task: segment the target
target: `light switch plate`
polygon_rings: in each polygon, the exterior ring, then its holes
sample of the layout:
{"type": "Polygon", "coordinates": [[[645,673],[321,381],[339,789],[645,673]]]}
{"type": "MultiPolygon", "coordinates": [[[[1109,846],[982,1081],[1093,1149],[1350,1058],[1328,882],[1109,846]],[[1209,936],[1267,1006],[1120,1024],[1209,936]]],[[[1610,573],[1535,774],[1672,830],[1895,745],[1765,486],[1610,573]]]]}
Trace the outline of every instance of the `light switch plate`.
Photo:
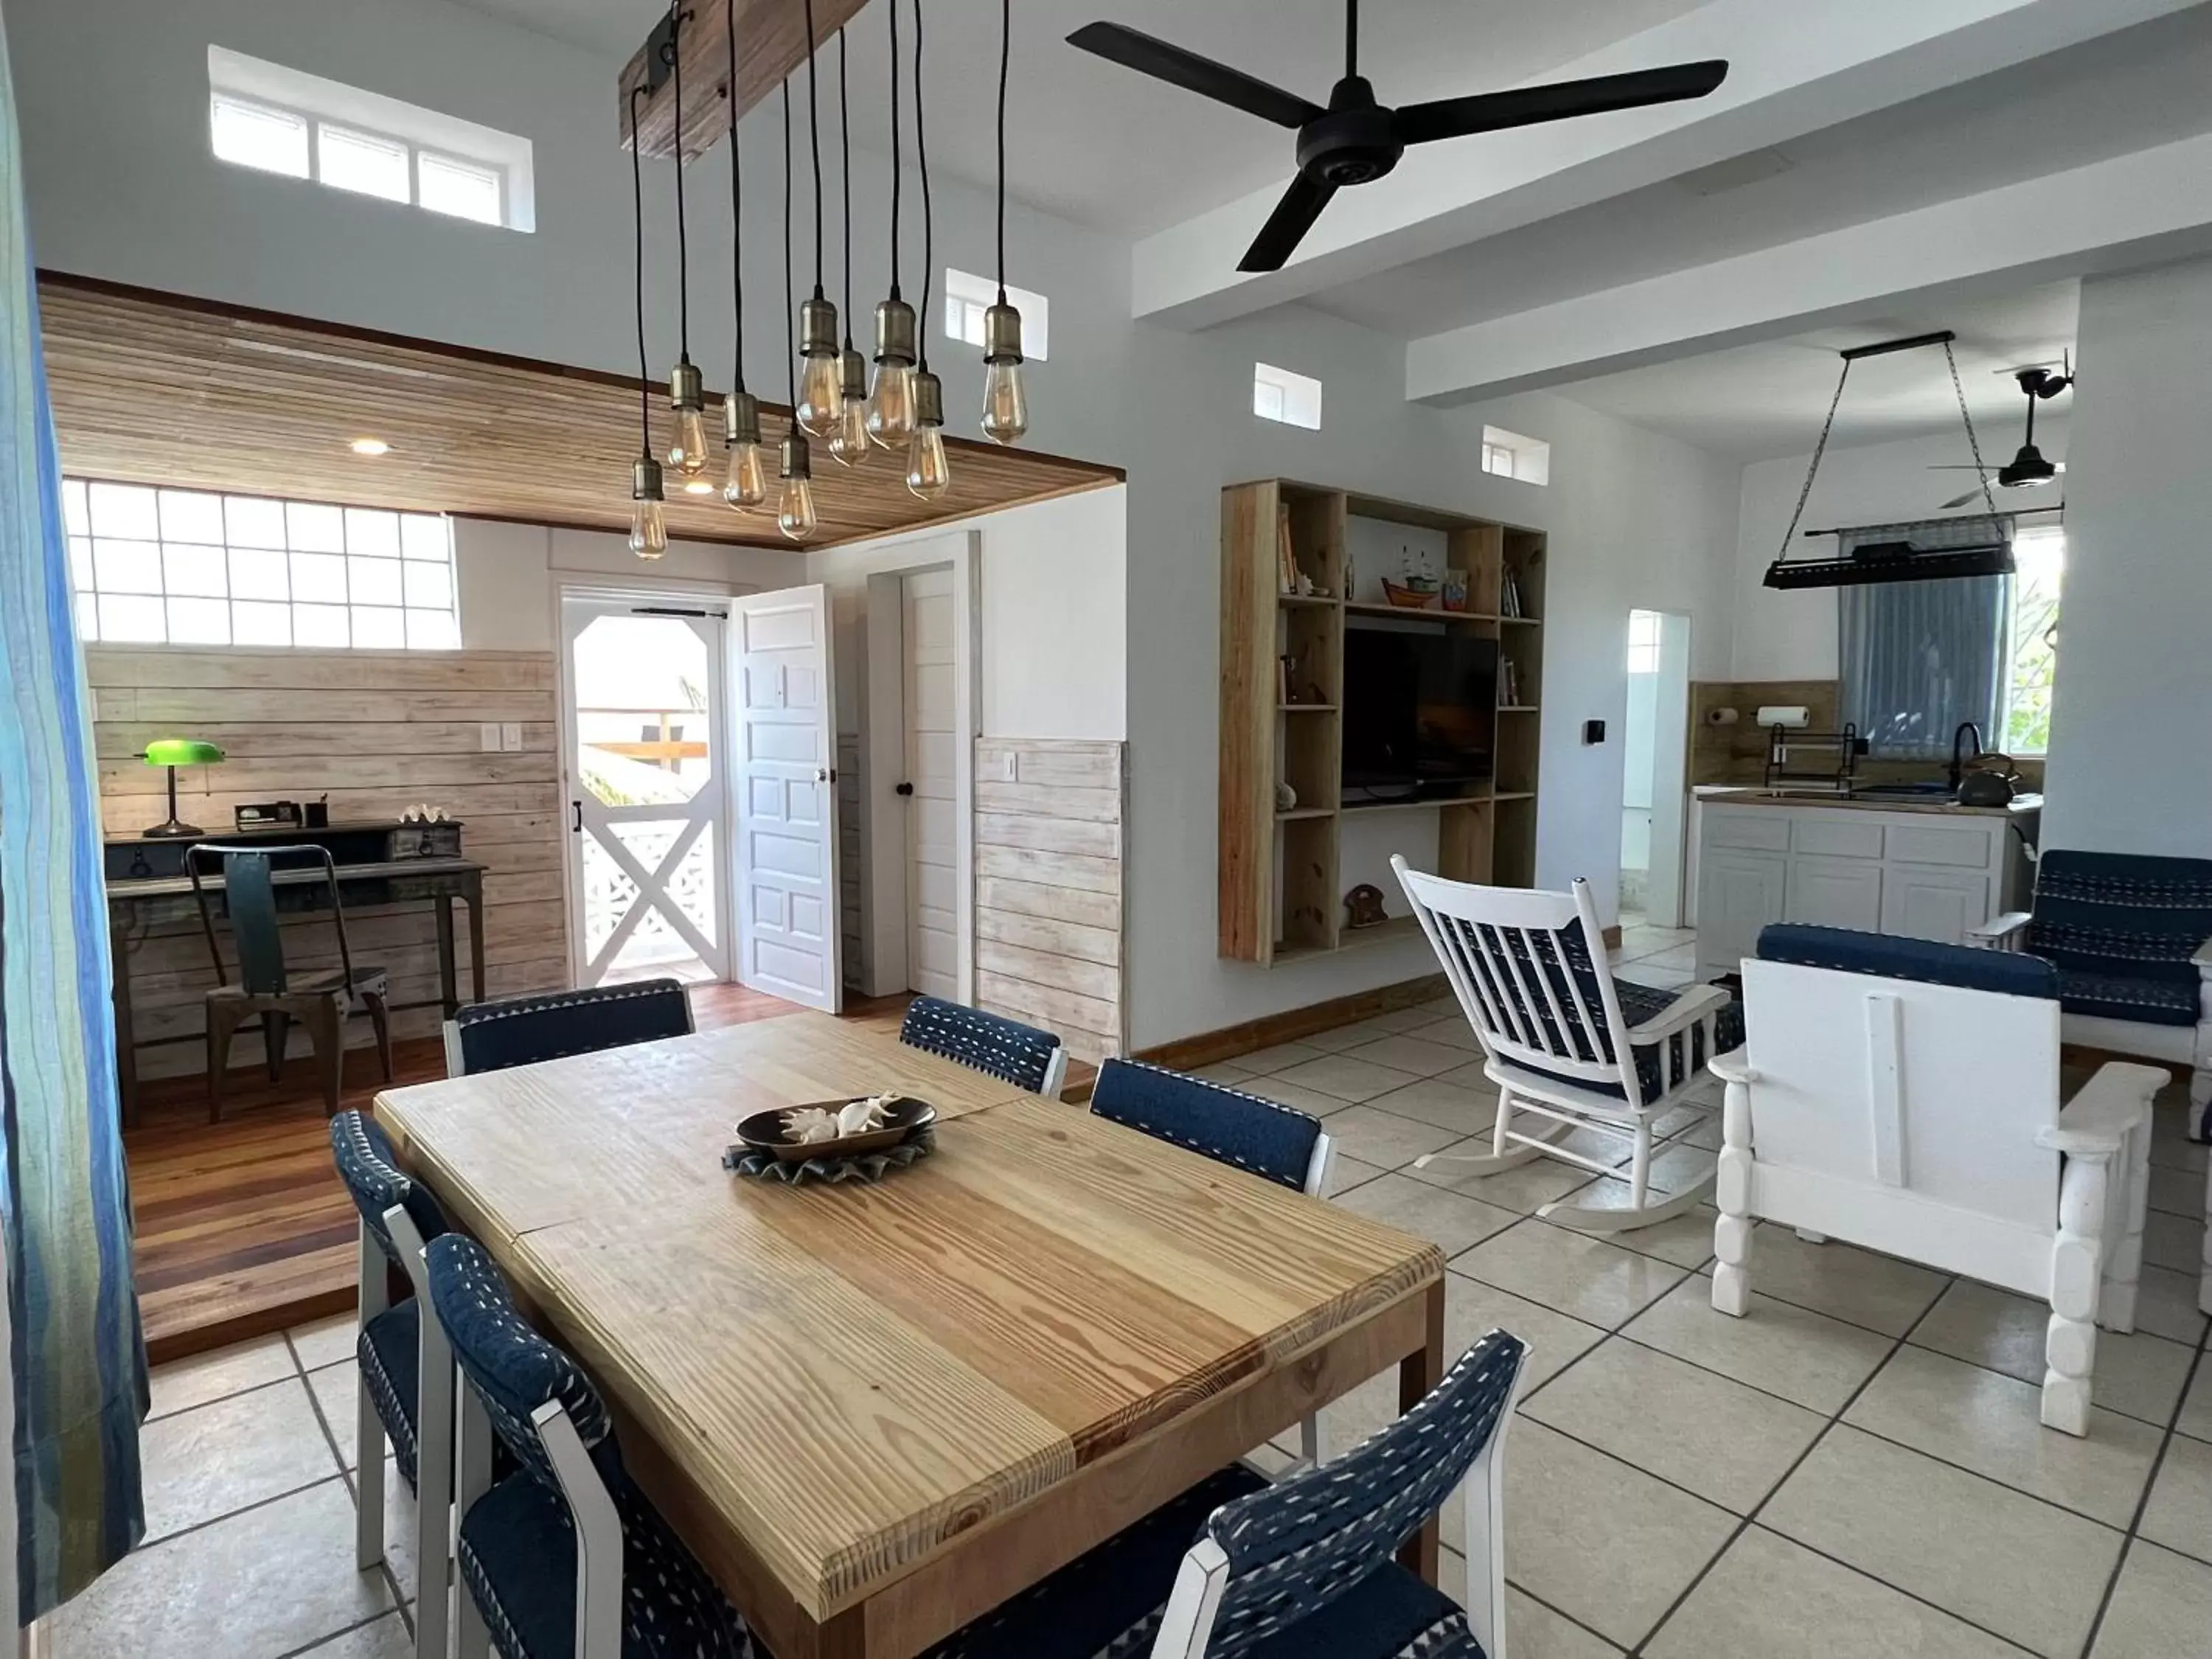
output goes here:
{"type": "Polygon", "coordinates": [[[1010,751],[1003,757],[1003,781],[1011,782],[1018,781],[1018,755],[1010,751]]]}
{"type": "Polygon", "coordinates": [[[518,721],[502,722],[501,732],[501,748],[509,751],[520,751],[522,747],[521,723],[518,721]]]}
{"type": "Polygon", "coordinates": [[[480,725],[480,749],[484,751],[498,751],[501,747],[501,727],[498,722],[484,722],[480,725]]]}

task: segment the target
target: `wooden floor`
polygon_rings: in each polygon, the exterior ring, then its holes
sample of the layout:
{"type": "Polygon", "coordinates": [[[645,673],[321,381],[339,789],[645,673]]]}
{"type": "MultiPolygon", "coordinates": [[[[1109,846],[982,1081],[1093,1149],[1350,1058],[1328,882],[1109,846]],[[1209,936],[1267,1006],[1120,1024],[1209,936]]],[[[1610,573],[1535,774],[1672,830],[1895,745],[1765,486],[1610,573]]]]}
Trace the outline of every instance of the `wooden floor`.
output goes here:
{"type": "MultiPolygon", "coordinates": [[[[207,1122],[204,1079],[196,1076],[143,1085],[138,1126],[124,1133],[137,1223],[136,1279],[150,1358],[157,1364],[352,1307],[356,1272],[356,1213],[333,1168],[320,1092],[309,1060],[295,1059],[276,1085],[261,1073],[234,1071],[228,1080],[223,1123],[207,1122]]],[[[692,988],[695,1019],[703,1030],[797,1012],[796,1006],[738,986],[717,983],[692,988]]],[[[396,1044],[396,1078],[400,1084],[430,1081],[446,1075],[441,1043],[427,1039],[396,1044]]],[[[381,1084],[371,1049],[346,1054],[344,1107],[367,1109],[381,1084]]],[[[849,1018],[896,1024],[907,1000],[901,996],[848,1005],[849,1018]]]]}

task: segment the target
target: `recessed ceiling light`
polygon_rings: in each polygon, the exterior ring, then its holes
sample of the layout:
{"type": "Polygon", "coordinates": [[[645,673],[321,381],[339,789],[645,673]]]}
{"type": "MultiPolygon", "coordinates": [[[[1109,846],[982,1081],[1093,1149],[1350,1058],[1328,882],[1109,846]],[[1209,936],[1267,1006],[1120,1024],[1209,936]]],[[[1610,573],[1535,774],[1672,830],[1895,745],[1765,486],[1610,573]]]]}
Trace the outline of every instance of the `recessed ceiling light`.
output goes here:
{"type": "Polygon", "coordinates": [[[351,440],[349,446],[354,453],[365,456],[380,456],[388,453],[391,447],[390,444],[382,439],[370,436],[362,436],[351,440]]]}

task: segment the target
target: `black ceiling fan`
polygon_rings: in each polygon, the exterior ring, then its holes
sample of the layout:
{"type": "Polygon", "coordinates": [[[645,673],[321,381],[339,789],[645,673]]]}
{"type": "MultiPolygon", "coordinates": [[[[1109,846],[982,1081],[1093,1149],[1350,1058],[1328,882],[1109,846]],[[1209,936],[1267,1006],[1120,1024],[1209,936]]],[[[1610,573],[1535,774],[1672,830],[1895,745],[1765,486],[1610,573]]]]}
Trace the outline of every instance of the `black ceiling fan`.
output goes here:
{"type": "MultiPolygon", "coordinates": [[[[2054,373],[2046,367],[2037,366],[2015,371],[2015,378],[2028,402],[2024,443],[2014,457],[1995,472],[1993,481],[2002,488],[2020,488],[2048,483],[2064,472],[2064,464],[2045,459],[2034,443],[2034,418],[2037,402],[2052,398],[2074,384],[2070,373],[2054,373]]],[[[1978,486],[1942,504],[1937,510],[1945,511],[1969,504],[1983,494],[1982,487],[1978,486]]],[[[1968,464],[1946,464],[1929,470],[1979,470],[1968,464]]]]}
{"type": "Polygon", "coordinates": [[[1650,70],[1420,103],[1394,109],[1377,104],[1370,83],[1358,74],[1358,0],[1346,0],[1346,68],[1324,107],[1243,72],[1124,26],[1103,21],[1085,25],[1067,38],[1079,48],[1297,131],[1297,174],[1237,268],[1249,273],[1281,268],[1339,188],[1370,182],[1391,172],[1408,146],[1564,118],[1705,96],[1719,86],[1729,70],[1726,60],[1693,62],[1650,70]]]}

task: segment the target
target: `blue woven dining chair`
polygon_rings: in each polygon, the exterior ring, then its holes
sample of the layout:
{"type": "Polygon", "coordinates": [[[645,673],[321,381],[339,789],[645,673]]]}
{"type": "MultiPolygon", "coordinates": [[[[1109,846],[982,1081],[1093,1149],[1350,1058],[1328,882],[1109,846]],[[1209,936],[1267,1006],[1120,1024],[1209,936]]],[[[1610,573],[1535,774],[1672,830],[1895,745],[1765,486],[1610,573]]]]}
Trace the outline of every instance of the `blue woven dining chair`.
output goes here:
{"type": "Polygon", "coordinates": [[[448,1076],[478,1073],[693,1033],[694,1024],[684,985],[671,977],[623,984],[518,997],[463,1006],[443,1026],[448,1076]]]}
{"type": "Polygon", "coordinates": [[[1512,1334],[1494,1330],[1469,1349],[1437,1389],[1413,1409],[1332,1464],[1274,1484],[1234,1468],[1215,1475],[941,1644],[927,1659],[1027,1659],[1045,1653],[1185,1659],[1502,1659],[1504,1605],[1503,1447],[1528,1348],[1512,1334]],[[1467,1577],[1458,1602],[1396,1563],[1394,1554],[1457,1490],[1465,1505],[1467,1577]]]}
{"type": "Polygon", "coordinates": [[[448,1232],[446,1218],[433,1195],[400,1170],[393,1149],[381,1128],[358,1111],[348,1110],[331,1120],[330,1136],[337,1169],[359,1213],[356,1446],[358,1486],[356,1565],[365,1571],[385,1559],[384,1446],[389,1439],[396,1465],[417,1498],[416,1559],[423,1585],[416,1622],[417,1652],[427,1659],[445,1659],[448,1553],[447,1533],[453,1478],[453,1376],[451,1357],[435,1319],[422,1318],[428,1285],[423,1257],[426,1243],[448,1232]],[[395,1303],[390,1299],[389,1265],[402,1270],[415,1293],[395,1303]]]}
{"type": "Polygon", "coordinates": [[[1334,1146],[1319,1118],[1260,1097],[1142,1062],[1110,1058],[1103,1061],[1090,1103],[1091,1112],[1286,1187],[1319,1197],[1324,1189],[1334,1146]]]}
{"type": "Polygon", "coordinates": [[[427,1250],[430,1300],[467,1386],[463,1410],[459,1563],[465,1587],[459,1649],[461,1659],[483,1659],[491,1639],[505,1659],[765,1659],[744,1621],[627,1475],[605,1402],[571,1358],[520,1320],[499,1268],[474,1241],[449,1234],[427,1250]],[[484,1434],[495,1434],[521,1467],[495,1484],[484,1480],[484,1434]]]}
{"type": "Polygon", "coordinates": [[[1065,1081],[1067,1052],[1057,1036],[978,1009],[928,996],[917,996],[909,1006],[902,1022],[900,1041],[1053,1099],[1059,1098],[1065,1081]]]}

